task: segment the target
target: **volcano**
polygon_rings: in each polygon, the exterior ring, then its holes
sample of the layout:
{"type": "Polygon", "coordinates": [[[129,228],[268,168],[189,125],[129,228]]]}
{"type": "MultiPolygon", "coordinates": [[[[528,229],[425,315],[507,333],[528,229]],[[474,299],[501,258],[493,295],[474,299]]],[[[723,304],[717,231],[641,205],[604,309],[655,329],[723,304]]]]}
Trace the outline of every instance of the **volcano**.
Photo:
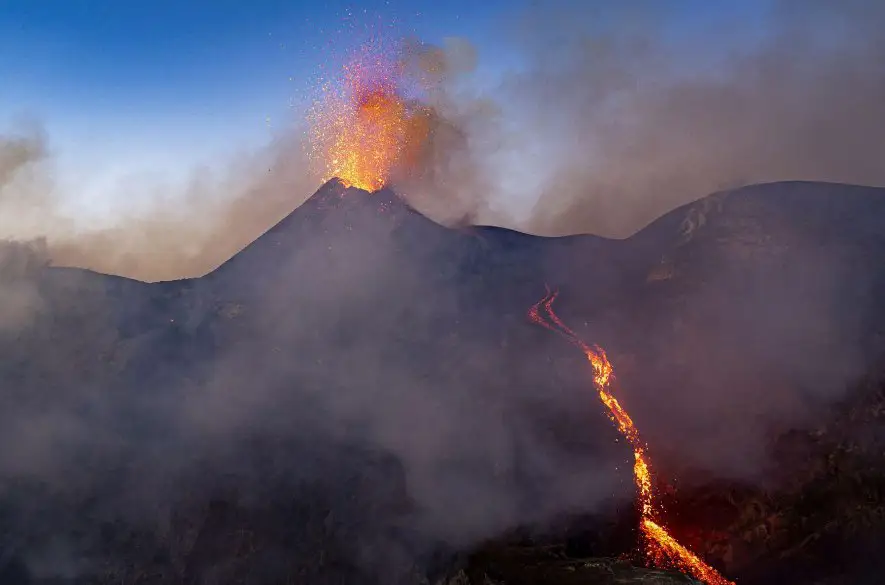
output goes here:
{"type": "MultiPolygon", "coordinates": [[[[370,194],[332,181],[246,248],[204,278],[152,284],[34,262],[3,272],[0,287],[28,291],[35,301],[24,320],[0,331],[2,393],[0,467],[0,582],[36,583],[187,582],[427,583],[428,578],[522,582],[512,563],[529,557],[534,583],[566,583],[583,570],[550,553],[493,543],[515,528],[548,533],[564,517],[591,509],[594,535],[613,509],[631,512],[630,457],[596,403],[588,397],[586,364],[526,321],[525,312],[551,285],[561,292],[557,310],[581,337],[605,346],[618,374],[624,401],[653,449],[657,468],[688,492],[711,480],[769,486],[773,473],[764,462],[772,433],[816,428],[851,384],[876,368],[885,346],[885,189],[819,183],[772,183],[717,193],[672,211],[623,241],[583,235],[547,239],[491,226],[444,227],[421,215],[389,188],[370,194]]],[[[613,560],[601,561],[584,582],[609,583],[604,574],[645,582],[661,577],[613,560]]],[[[726,571],[744,570],[757,557],[747,554],[719,561],[726,571]]],[[[585,554],[612,556],[620,552],[596,538],[585,554]]]]}

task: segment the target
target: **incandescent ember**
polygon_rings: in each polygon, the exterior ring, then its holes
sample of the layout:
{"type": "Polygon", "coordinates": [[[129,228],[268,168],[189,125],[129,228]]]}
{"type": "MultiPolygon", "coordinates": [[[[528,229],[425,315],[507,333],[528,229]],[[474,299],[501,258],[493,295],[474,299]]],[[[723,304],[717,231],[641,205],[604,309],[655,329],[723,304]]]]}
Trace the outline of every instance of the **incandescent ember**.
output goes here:
{"type": "Polygon", "coordinates": [[[429,134],[431,112],[429,108],[407,98],[402,63],[379,46],[367,45],[344,66],[342,79],[327,83],[322,87],[322,97],[314,105],[308,117],[310,125],[309,156],[324,182],[336,177],[346,186],[376,192],[387,185],[394,170],[412,164],[429,134]]]}

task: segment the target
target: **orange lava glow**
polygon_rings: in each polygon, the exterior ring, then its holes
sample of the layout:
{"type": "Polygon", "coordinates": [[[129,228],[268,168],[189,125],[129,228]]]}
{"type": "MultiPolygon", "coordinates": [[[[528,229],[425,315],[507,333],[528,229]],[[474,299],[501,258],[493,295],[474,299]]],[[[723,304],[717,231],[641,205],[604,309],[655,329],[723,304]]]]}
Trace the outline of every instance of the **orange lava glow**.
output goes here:
{"type": "Polygon", "coordinates": [[[651,472],[648,464],[646,448],[630,416],[611,392],[610,384],[613,378],[613,369],[603,349],[597,346],[589,346],[572,330],[563,323],[553,310],[552,306],[558,294],[548,290],[548,294],[528,311],[528,317],[534,323],[557,333],[582,350],[592,367],[596,389],[601,402],[607,407],[609,416],[634,450],[634,480],[638,490],[639,510],[641,515],[640,530],[647,557],[656,565],[663,567],[675,567],[709,585],[735,585],[674,539],[655,519],[656,512],[651,472]]]}
{"type": "Polygon", "coordinates": [[[414,160],[416,151],[427,137],[426,111],[403,97],[401,70],[395,59],[389,58],[380,48],[364,47],[362,52],[345,65],[342,83],[327,83],[323,88],[322,98],[315,104],[308,118],[310,125],[309,156],[325,181],[337,177],[344,185],[372,192],[382,189],[389,181],[393,170],[399,165],[414,160]]]}

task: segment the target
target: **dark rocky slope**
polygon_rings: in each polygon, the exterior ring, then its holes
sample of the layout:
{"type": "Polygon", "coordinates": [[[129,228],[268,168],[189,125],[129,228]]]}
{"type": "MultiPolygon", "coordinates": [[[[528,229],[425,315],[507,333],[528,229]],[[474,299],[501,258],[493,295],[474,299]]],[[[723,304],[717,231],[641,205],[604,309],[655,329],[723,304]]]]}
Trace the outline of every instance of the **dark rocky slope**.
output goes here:
{"type": "MultiPolygon", "coordinates": [[[[791,428],[812,438],[848,385],[873,368],[885,327],[885,194],[881,190],[828,184],[778,183],[717,194],[673,211],[623,242],[588,236],[546,239],[492,227],[444,228],[416,213],[389,191],[370,196],[331,184],[211,275],[198,279],[150,285],[80,270],[50,268],[26,251],[3,275],[3,293],[30,300],[0,330],[2,392],[0,418],[0,581],[78,583],[419,583],[441,579],[516,583],[530,574],[559,584],[593,569],[576,561],[550,560],[547,550],[490,545],[469,559],[455,554],[521,524],[532,536],[519,542],[548,545],[557,533],[602,534],[607,509],[630,510],[629,456],[588,391],[587,366],[564,343],[525,322],[525,310],[543,294],[546,283],[562,290],[560,314],[588,340],[608,347],[625,397],[665,476],[681,481],[680,501],[700,502],[708,485],[718,494],[740,491],[742,502],[777,492],[782,510],[794,510],[818,479],[793,458],[790,478],[811,474],[801,489],[775,478],[766,459],[774,437],[791,428]],[[508,576],[514,559],[528,558],[523,576],[508,576]]],[[[694,545],[709,543],[716,529],[728,534],[721,563],[761,584],[780,565],[758,547],[737,553],[738,520],[710,515],[674,526],[689,540],[692,526],[707,530],[694,545]],[[769,573],[750,575],[754,563],[769,573]]],[[[595,560],[600,582],[667,582],[673,578],[635,570],[623,581],[623,566],[595,560]]],[[[571,555],[611,555],[620,552],[599,544],[566,547],[571,555]]],[[[863,486],[860,508],[880,505],[882,493],[863,486]]],[[[815,444],[823,453],[840,452],[841,439],[815,444]]],[[[795,534],[815,534],[821,526],[796,521],[795,534]]],[[[796,535],[762,547],[796,547],[796,535]]],[[[629,550],[631,533],[616,538],[629,550]]]]}

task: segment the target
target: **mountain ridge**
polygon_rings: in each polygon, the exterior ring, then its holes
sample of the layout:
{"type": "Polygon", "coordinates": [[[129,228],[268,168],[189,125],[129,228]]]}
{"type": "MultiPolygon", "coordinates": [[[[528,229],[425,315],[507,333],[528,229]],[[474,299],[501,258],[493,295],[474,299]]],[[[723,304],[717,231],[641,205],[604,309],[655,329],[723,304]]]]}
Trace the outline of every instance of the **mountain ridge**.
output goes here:
{"type": "Polygon", "coordinates": [[[0,331],[0,382],[0,488],[0,522],[14,546],[0,539],[0,556],[32,566],[64,544],[64,557],[83,559],[83,582],[112,566],[116,581],[150,570],[156,583],[209,582],[220,573],[232,579],[262,573],[268,583],[307,570],[313,583],[401,583],[439,550],[462,549],[519,525],[542,526],[564,513],[601,509],[608,500],[630,507],[629,455],[589,392],[587,365],[555,336],[531,326],[524,313],[551,286],[561,290],[559,314],[586,339],[607,348],[620,384],[619,393],[647,440],[656,466],[690,484],[689,467],[724,478],[758,479],[769,428],[808,427],[880,351],[875,337],[885,331],[885,189],[786,182],[722,192],[674,210],[623,241],[582,235],[545,238],[489,226],[446,228],[417,213],[390,191],[369,195],[332,182],[220,268],[200,278],[151,284],[79,270],[36,266],[1,286],[33,285],[38,300],[26,325],[0,331]],[[253,545],[237,535],[252,531],[253,545]]]}

